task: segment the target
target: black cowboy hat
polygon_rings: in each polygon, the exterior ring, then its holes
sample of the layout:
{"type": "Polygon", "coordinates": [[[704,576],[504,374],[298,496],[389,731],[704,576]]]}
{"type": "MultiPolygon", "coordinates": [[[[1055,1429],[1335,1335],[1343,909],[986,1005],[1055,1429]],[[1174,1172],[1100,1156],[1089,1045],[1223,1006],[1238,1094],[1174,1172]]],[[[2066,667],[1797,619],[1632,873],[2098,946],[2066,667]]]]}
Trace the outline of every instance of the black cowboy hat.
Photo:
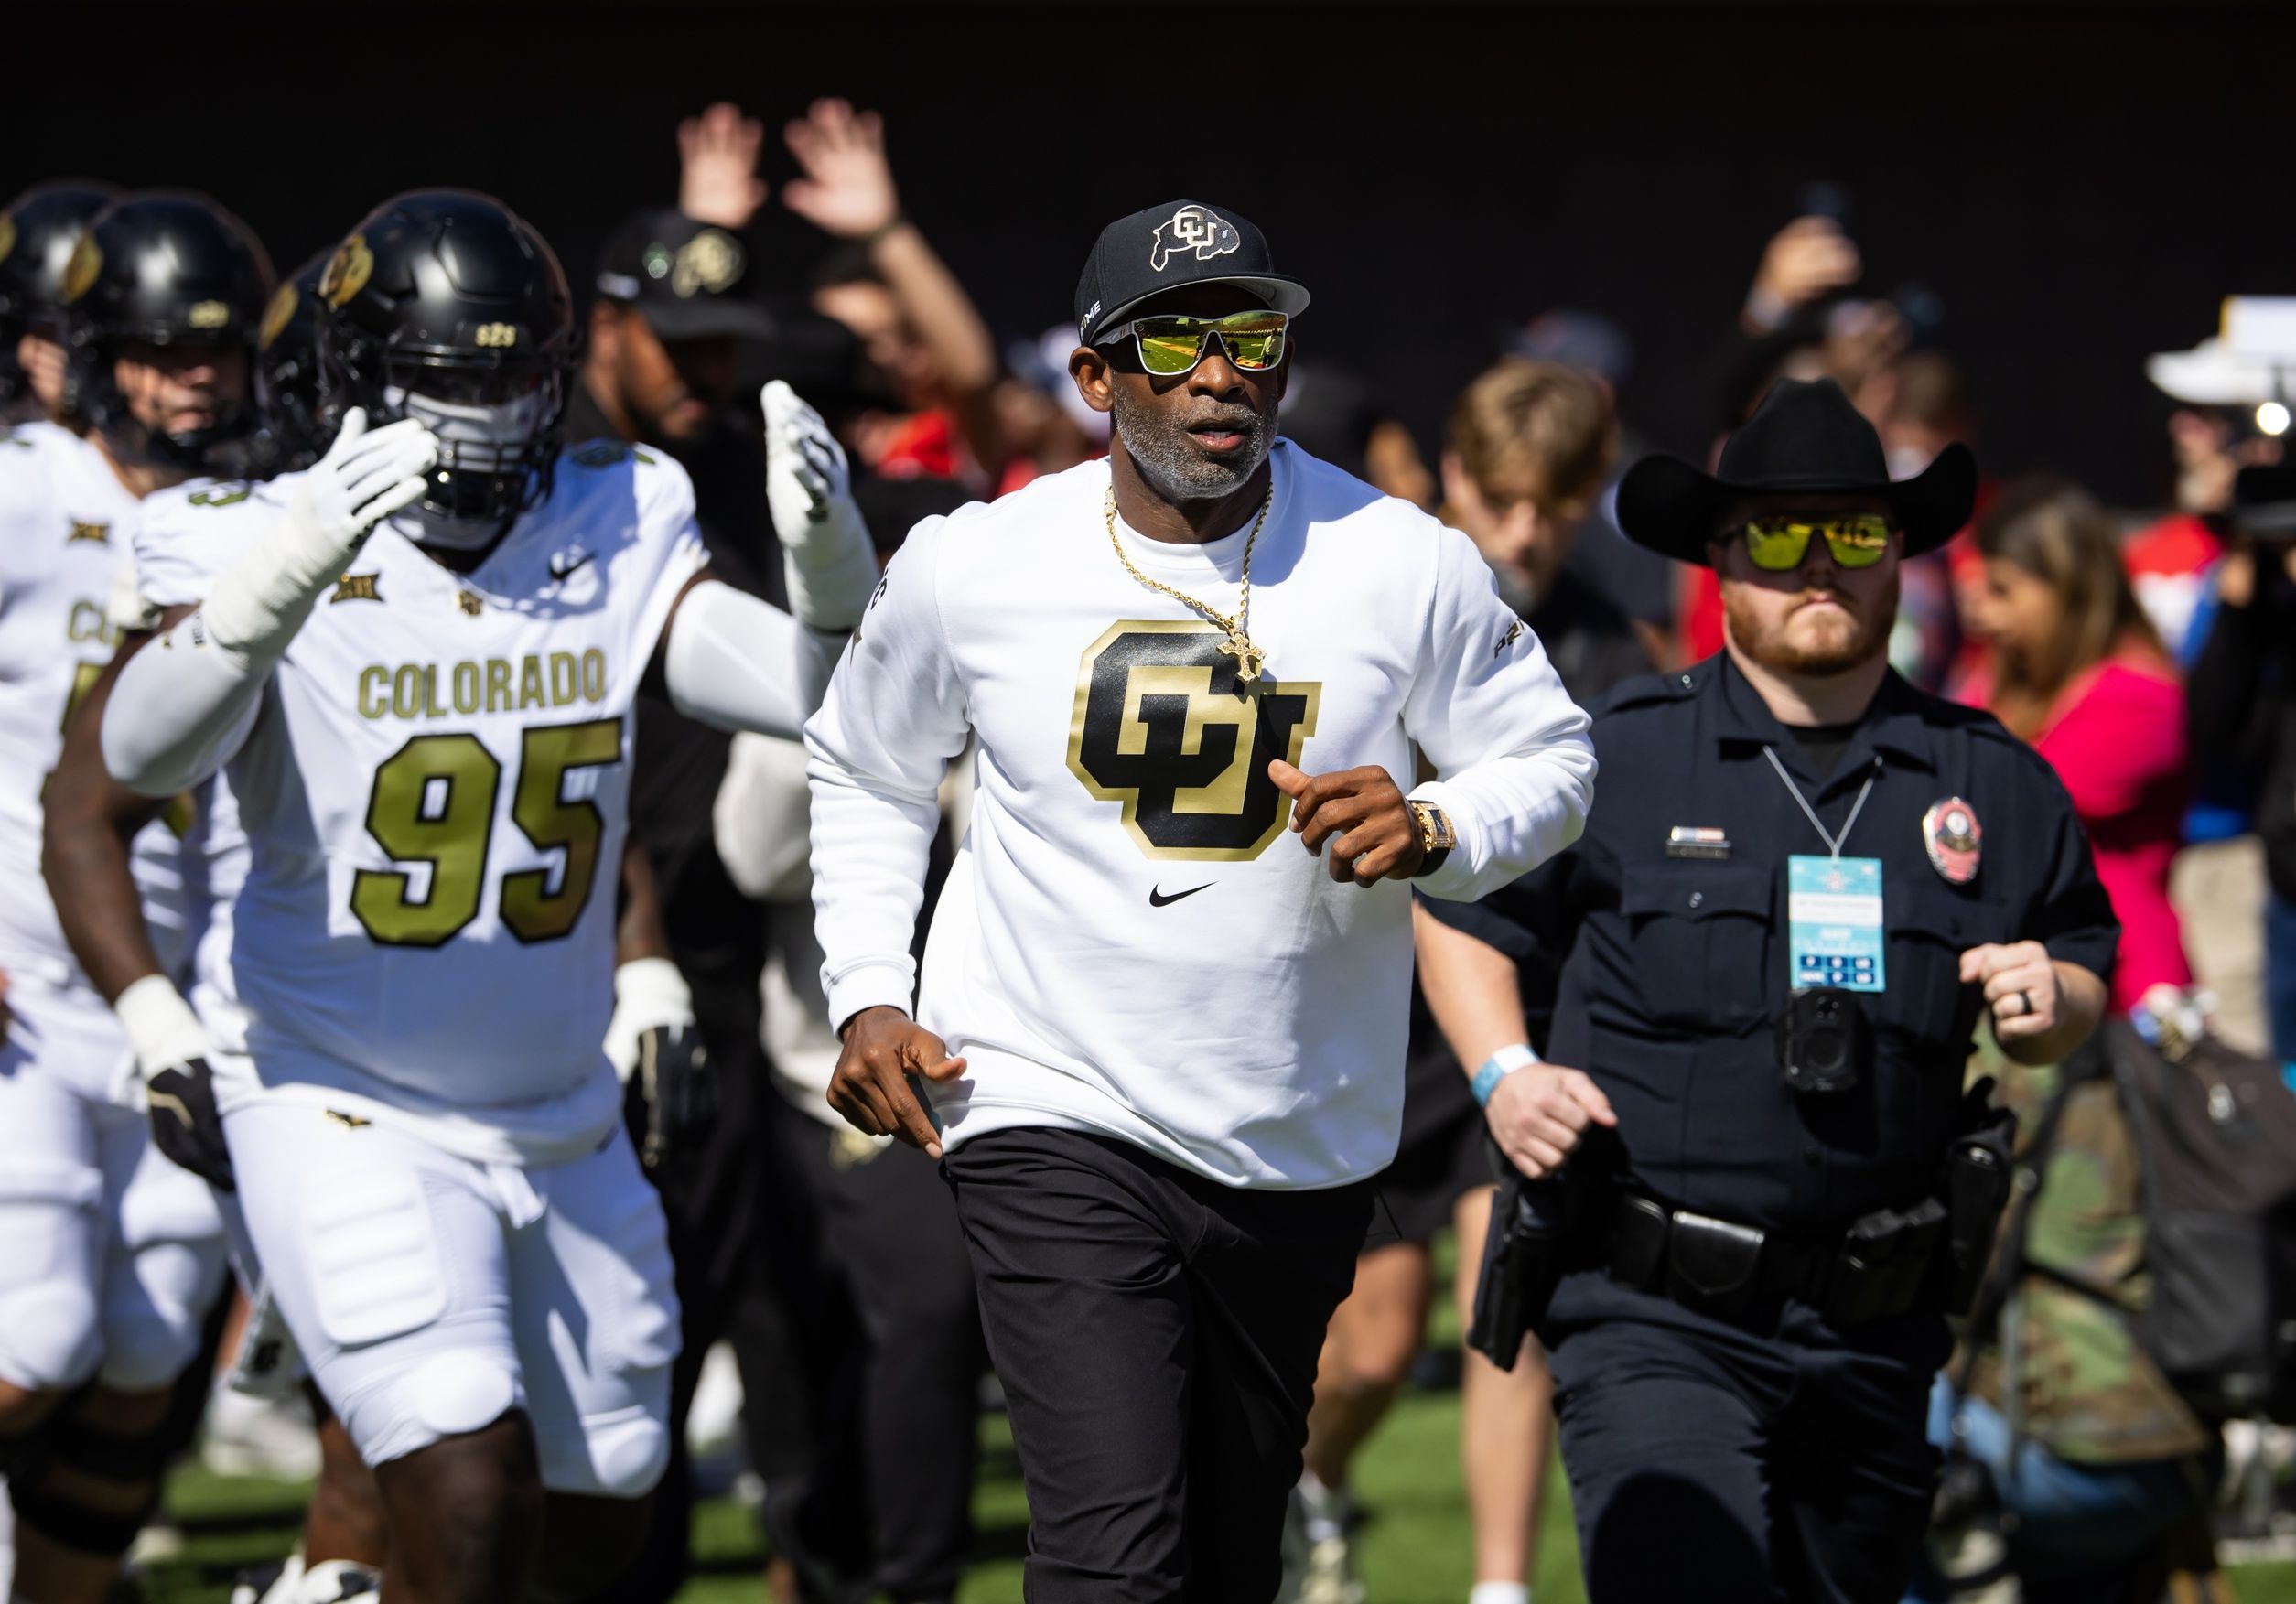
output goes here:
{"type": "Polygon", "coordinates": [[[1903,554],[1912,556],[1941,546],[1968,522],[1978,484],[1975,459],[1966,445],[1949,444],[1920,475],[1892,481],[1879,436],[1833,380],[1799,381],[1781,379],[1723,447],[1716,474],[1709,475],[1676,458],[1657,455],[1639,460],[1619,484],[1616,505],[1619,526],[1635,543],[1686,562],[1702,565],[1724,512],[1741,500],[1772,494],[1856,494],[1884,501],[1903,536],[1903,554]]]}

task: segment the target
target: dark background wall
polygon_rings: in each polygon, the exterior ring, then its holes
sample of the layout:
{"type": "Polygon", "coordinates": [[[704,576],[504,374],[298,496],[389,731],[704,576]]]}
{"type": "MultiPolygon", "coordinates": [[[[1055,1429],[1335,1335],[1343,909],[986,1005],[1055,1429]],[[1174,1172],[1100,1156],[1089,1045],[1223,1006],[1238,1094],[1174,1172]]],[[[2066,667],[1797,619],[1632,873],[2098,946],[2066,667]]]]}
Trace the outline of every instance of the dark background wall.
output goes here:
{"type": "MultiPolygon", "coordinates": [[[[841,93],[883,111],[905,201],[1008,338],[1064,319],[1082,253],[1107,217],[1182,192],[1250,215],[1318,296],[1302,339],[1376,378],[1423,438],[1506,327],[1549,305],[1579,304],[1616,317],[1638,342],[1626,410],[1648,436],[1695,452],[1710,425],[1692,378],[1804,180],[1848,184],[1875,291],[1918,278],[1945,303],[1945,339],[1975,371],[1989,468],[2064,468],[2124,504],[2160,493],[2165,405],[2142,380],[2141,357],[2206,335],[2226,293],[2296,293],[2296,215],[2288,178],[2296,15],[2269,6],[1456,5],[753,6],[449,4],[139,6],[87,3],[11,7],[0,118],[0,194],[63,171],[206,188],[245,215],[289,268],[397,188],[450,182],[499,192],[553,239],[578,283],[620,213],[675,197],[674,122],[714,98],[733,98],[776,126],[816,93],[841,93]]],[[[799,285],[822,243],[774,204],[757,233],[767,281],[799,285]]],[[[792,166],[774,142],[765,169],[777,183],[792,166]]]]}

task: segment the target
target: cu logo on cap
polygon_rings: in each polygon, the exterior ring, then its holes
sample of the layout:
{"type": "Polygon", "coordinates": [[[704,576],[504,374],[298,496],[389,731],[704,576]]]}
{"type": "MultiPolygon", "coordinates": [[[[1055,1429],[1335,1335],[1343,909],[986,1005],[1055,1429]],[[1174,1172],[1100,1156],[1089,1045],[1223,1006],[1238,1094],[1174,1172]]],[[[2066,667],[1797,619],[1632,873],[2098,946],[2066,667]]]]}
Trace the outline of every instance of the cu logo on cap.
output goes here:
{"type": "Polygon", "coordinates": [[[1203,206],[1191,204],[1180,207],[1168,222],[1159,226],[1154,236],[1150,256],[1151,270],[1160,274],[1174,254],[1191,250],[1199,262],[1238,251],[1241,237],[1234,226],[1203,206]]]}

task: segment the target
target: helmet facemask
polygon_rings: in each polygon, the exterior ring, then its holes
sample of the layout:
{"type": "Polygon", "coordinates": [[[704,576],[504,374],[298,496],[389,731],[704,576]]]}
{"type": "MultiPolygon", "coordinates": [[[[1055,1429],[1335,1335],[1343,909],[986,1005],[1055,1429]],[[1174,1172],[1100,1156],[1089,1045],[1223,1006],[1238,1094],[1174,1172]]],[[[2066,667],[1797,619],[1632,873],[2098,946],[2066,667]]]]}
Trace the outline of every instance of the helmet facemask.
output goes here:
{"type": "Polygon", "coordinates": [[[412,416],[423,422],[438,439],[438,462],[426,476],[426,492],[395,521],[419,543],[465,551],[488,545],[546,493],[562,437],[567,364],[552,353],[498,361],[464,354],[409,353],[379,347],[355,336],[333,349],[323,368],[330,382],[329,411],[340,416],[335,401],[365,406],[373,424],[412,416]]]}

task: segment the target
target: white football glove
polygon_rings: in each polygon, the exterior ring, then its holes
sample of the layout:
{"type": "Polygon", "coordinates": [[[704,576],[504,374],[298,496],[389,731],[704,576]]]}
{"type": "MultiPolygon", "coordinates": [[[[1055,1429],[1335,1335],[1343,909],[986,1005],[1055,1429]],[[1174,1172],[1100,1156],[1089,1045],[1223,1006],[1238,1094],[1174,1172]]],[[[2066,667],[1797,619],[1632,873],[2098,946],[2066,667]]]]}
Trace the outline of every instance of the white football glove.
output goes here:
{"type": "Polygon", "coordinates": [[[701,1145],[718,1114],[716,1075],[695,1023],[689,987],[671,959],[639,958],[620,964],[615,973],[615,1005],[606,1038],[606,1052],[625,1084],[625,1115],[647,1169],[655,1168],[674,1154],[701,1145]]]}
{"type": "Polygon", "coordinates": [[[760,396],[765,421],[768,507],[782,546],[792,613],[802,622],[818,630],[844,632],[857,624],[878,583],[879,571],[868,531],[852,497],[850,473],[845,453],[818,414],[781,380],[766,383],[760,396]]]}
{"type": "MultiPolygon", "coordinates": [[[[334,584],[373,525],[422,495],[426,473],[437,460],[437,442],[421,421],[407,417],[369,433],[364,409],[351,408],[326,456],[298,479],[286,509],[265,542],[262,572],[253,583],[217,584],[202,606],[208,631],[225,649],[252,656],[273,655],[283,649],[323,590],[334,584]]],[[[243,570],[234,569],[227,577],[243,579],[243,570]]]]}

